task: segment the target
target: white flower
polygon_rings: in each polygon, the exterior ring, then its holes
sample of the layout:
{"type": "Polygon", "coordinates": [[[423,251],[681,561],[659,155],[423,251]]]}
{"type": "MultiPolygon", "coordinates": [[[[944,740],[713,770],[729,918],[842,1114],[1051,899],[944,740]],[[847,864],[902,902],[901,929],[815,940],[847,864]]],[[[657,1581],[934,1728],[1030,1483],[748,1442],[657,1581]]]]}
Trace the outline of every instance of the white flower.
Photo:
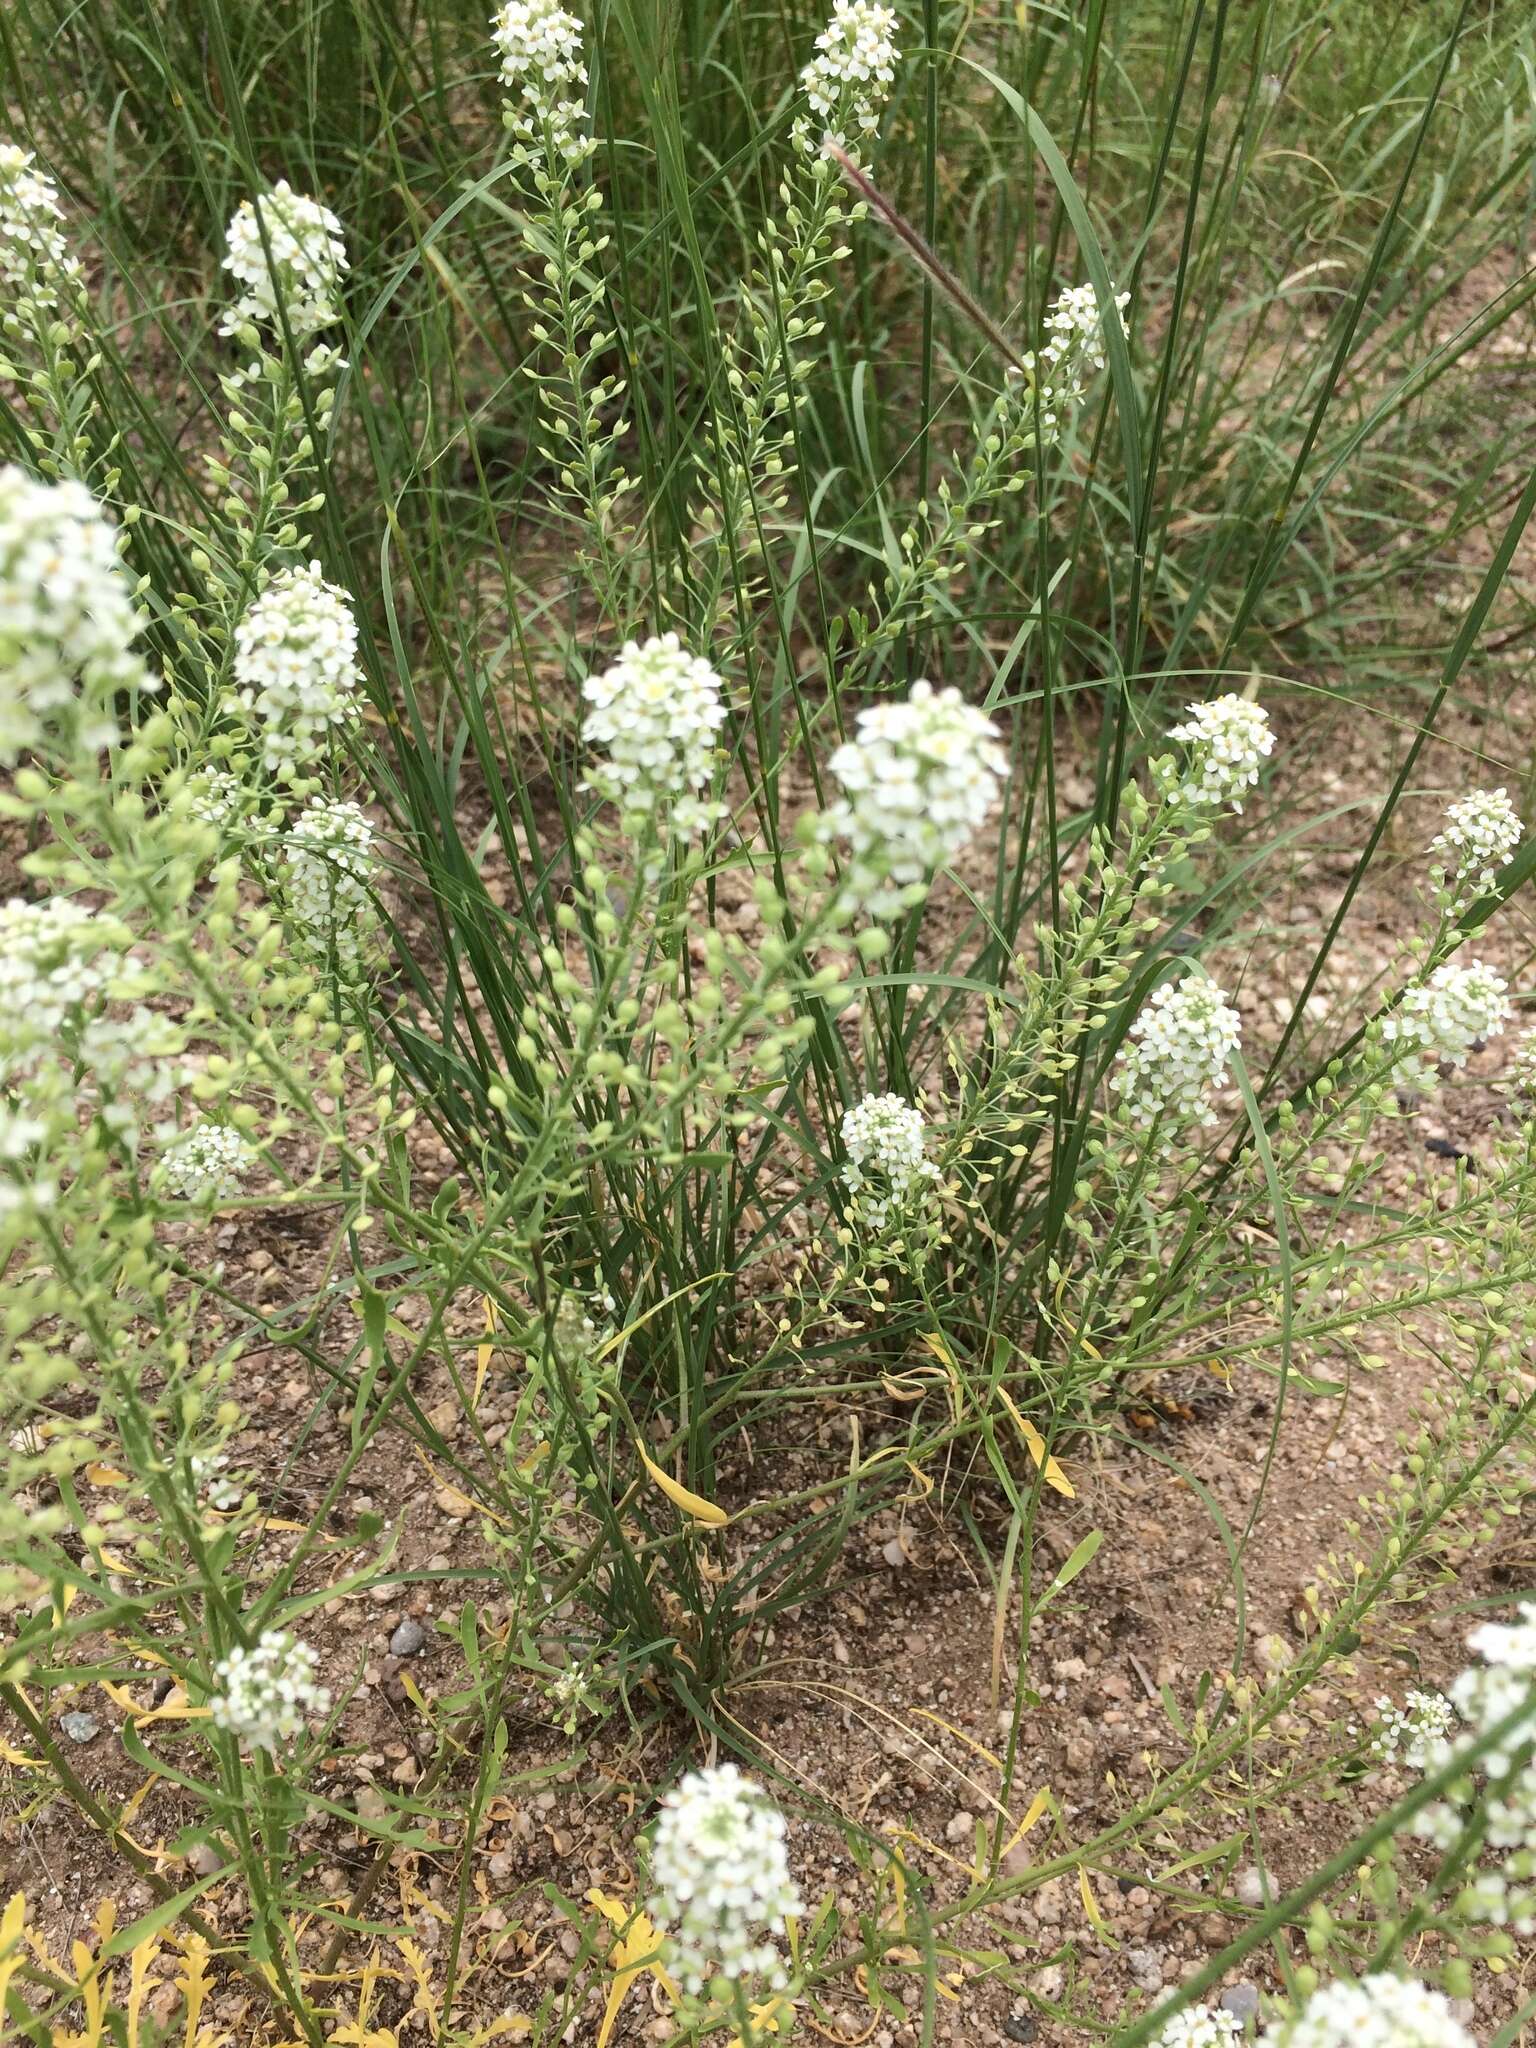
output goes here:
{"type": "Polygon", "coordinates": [[[242,290],[221,323],[220,332],[229,336],[252,323],[281,332],[278,308],[280,303],[295,341],[304,342],[340,319],[341,280],[349,267],[339,219],[315,199],[294,192],[282,179],[263,198],[241,202],[227,229],[228,252],[222,264],[242,290]],[[263,227],[271,250],[270,262],[262,237],[263,227]]]}
{"type": "Polygon", "coordinates": [[[118,559],[115,530],[91,494],[78,481],[41,482],[10,464],[0,468],[0,764],[13,767],[22,751],[57,749],[94,754],[118,741],[117,693],[158,687],[130,646],[139,627],[129,586],[118,559]]]}
{"type": "Polygon", "coordinates": [[[627,642],[615,664],[599,675],[589,675],[583,685],[583,697],[592,706],[583,723],[583,738],[606,754],[591,776],[591,785],[622,808],[627,831],[640,831],[653,822],[657,830],[682,839],[691,838],[721,815],[721,807],[698,795],[714,776],[718,754],[715,736],[726,718],[719,677],[707,661],[684,650],[675,632],[640,643],[627,642]]]}
{"type": "Polygon", "coordinates": [[[314,1651],[285,1631],[268,1629],[250,1649],[237,1648],[214,1667],[223,1690],[208,1702],[215,1725],[232,1733],[252,1749],[274,1750],[302,1730],[309,1715],[325,1715],[331,1706],[330,1692],[316,1682],[317,1664],[314,1651]]]}
{"type": "Polygon", "coordinates": [[[240,703],[260,720],[263,765],[284,780],[315,759],[330,732],[341,730],[359,718],[361,673],[357,660],[357,626],[344,591],[324,581],[318,562],[279,572],[236,626],[233,668],[240,703]]]}
{"type": "Polygon", "coordinates": [[[46,174],[34,169],[34,157],[15,145],[0,145],[0,281],[46,300],[64,285],[77,282],[81,268],[56,224],[64,217],[55,184],[46,174]]]}
{"type": "Polygon", "coordinates": [[[527,142],[543,146],[546,137],[556,153],[568,163],[578,163],[591,153],[594,144],[581,133],[587,121],[585,98],[589,75],[583,58],[582,23],[555,0],[508,0],[492,20],[492,38],[501,55],[502,83],[520,98],[518,106],[508,109],[514,131],[527,142]]]}
{"type": "Polygon", "coordinates": [[[1451,960],[1433,971],[1428,980],[1407,990],[1397,1009],[1382,1024],[1387,1042],[1400,1043],[1413,1057],[1409,1072],[1422,1086],[1431,1078],[1430,1066],[1437,1063],[1461,1067],[1480,1044],[1500,1034],[1513,1012],[1504,980],[1483,962],[1472,960],[1463,964],[1451,960]]]}
{"type": "Polygon", "coordinates": [[[845,1113],[840,1130],[846,1158],[841,1177],[853,1196],[853,1210],[866,1227],[877,1234],[912,1203],[913,1197],[937,1178],[937,1169],[925,1156],[925,1122],[919,1110],[899,1096],[890,1094],[878,1096],[868,1095],[845,1113]]]}
{"type": "Polygon", "coordinates": [[[845,794],[820,820],[820,834],[848,840],[851,854],[843,880],[843,901],[878,918],[894,915],[919,898],[933,873],[954,859],[988,819],[1009,769],[994,724],[950,687],[936,692],[930,682],[919,680],[905,702],[879,704],[858,714],[856,738],[836,749],[828,765],[845,794]]]}
{"type": "Polygon", "coordinates": [[[1445,1994],[1416,1982],[1382,1973],[1353,1982],[1339,1981],[1322,1987],[1310,1999],[1299,2016],[1271,2023],[1260,2038],[1261,2048],[1476,2048],[1476,2043],[1455,2018],[1445,1994]]]}
{"type": "Polygon", "coordinates": [[[209,767],[200,770],[188,785],[188,800],[191,811],[196,818],[224,833],[241,823],[252,806],[252,794],[240,777],[230,770],[209,767]]]}
{"type": "Polygon", "coordinates": [[[237,1194],[257,1155],[236,1129],[204,1119],[173,1139],[162,1153],[161,1166],[167,1184],[175,1195],[186,1201],[217,1201],[237,1194]]]}
{"type": "Polygon", "coordinates": [[[1158,987],[1133,1022],[1110,1079],[1132,1124],[1145,1128],[1159,1122],[1167,1141],[1177,1137],[1178,1128],[1194,1120],[1209,1125],[1217,1120],[1209,1098],[1226,1084],[1230,1059],[1240,1043],[1241,1018],[1227,1003],[1224,992],[1205,976],[1196,974],[1158,987]]]}
{"type": "Polygon", "coordinates": [[[316,798],[292,824],[283,857],[286,902],[293,921],[323,957],[334,953],[338,965],[349,972],[360,964],[377,921],[371,886],[376,868],[374,829],[357,804],[316,798]]]}
{"type": "Polygon", "coordinates": [[[1244,2023],[1233,2014],[1219,2008],[1190,2008],[1169,2020],[1154,2038],[1151,2048],[1225,2048],[1244,2039],[1244,2023]]]}
{"type": "Polygon", "coordinates": [[[1463,908],[1475,892],[1493,889],[1499,868],[1510,864],[1523,836],[1523,825],[1504,787],[1491,790],[1477,790],[1447,807],[1445,827],[1431,844],[1432,870],[1440,892],[1453,909],[1463,908]]]}
{"type": "Polygon", "coordinates": [[[1432,1747],[1455,1726],[1456,1716],[1450,1701],[1440,1694],[1411,1688],[1401,1709],[1385,1696],[1376,1700],[1378,1718],[1371,1744],[1373,1754],[1385,1761],[1400,1761],[1412,1768],[1423,1769],[1432,1747]]]}
{"type": "Polygon", "coordinates": [[[670,1954],[687,1989],[697,1994],[713,1974],[732,1980],[761,1975],[775,1988],[786,1981],[780,1955],[766,1936],[783,1934],[787,1917],[800,1915],[805,1909],[788,1867],[785,1821],[759,1788],[731,1763],[690,1773],[664,1798],[651,1851],[653,1892],[648,1913],[667,1937],[670,1954]]]}
{"type": "Polygon", "coordinates": [[[229,1459],[226,1453],[203,1453],[193,1452],[189,1460],[193,1482],[199,1496],[208,1506],[219,1512],[229,1513],[239,1506],[245,1490],[236,1475],[226,1475],[229,1459]]]}
{"type": "MultiPolygon", "coordinates": [[[[816,53],[801,72],[801,83],[807,102],[823,130],[830,130],[840,143],[844,140],[843,129],[852,126],[868,137],[876,133],[882,109],[891,92],[895,79],[897,18],[893,10],[875,0],[834,0],[832,15],[816,40],[816,53]]],[[[807,146],[820,147],[821,135],[804,122],[799,129],[807,146]]]]}
{"type": "MultiPolygon", "coordinates": [[[[1058,385],[1068,375],[1078,378],[1103,369],[1106,361],[1103,319],[1094,285],[1090,284],[1065,288],[1052,303],[1045,320],[1047,339],[1043,352],[1044,359],[1056,372],[1058,385]]],[[[1112,316],[1123,335],[1126,331],[1124,315],[1130,301],[1130,292],[1117,292],[1112,299],[1112,316]]]]}
{"type": "Polygon", "coordinates": [[[1181,781],[1174,784],[1185,802],[1197,806],[1227,806],[1240,813],[1244,794],[1257,784],[1262,761],[1273,752],[1275,740],[1267,714],[1259,705],[1236,693],[1187,707],[1187,722],[1172,728],[1169,737],[1186,744],[1190,750],[1181,781]]]}
{"type": "Polygon", "coordinates": [[[12,1078],[29,1057],[55,1043],[68,1021],[73,1023],[86,1005],[95,1003],[109,987],[117,967],[117,951],[124,936],[119,928],[72,899],[55,897],[35,904],[14,898],[0,906],[0,1082],[12,1078]]]}

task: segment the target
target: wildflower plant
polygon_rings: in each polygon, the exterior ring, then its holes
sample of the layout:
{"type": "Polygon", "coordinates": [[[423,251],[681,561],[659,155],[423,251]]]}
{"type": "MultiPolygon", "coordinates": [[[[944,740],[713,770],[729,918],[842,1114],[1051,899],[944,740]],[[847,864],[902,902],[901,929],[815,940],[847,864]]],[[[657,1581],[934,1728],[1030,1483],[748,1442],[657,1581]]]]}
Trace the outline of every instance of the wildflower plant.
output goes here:
{"type": "MultiPolygon", "coordinates": [[[[1403,1084],[1440,1067],[1493,1071],[1523,977],[1488,921],[1531,870],[1507,791],[1474,790],[1415,859],[1438,912],[1378,987],[1344,972],[1341,934],[1442,701],[1405,738],[1380,809],[1299,801],[1284,677],[1226,690],[1225,677],[1344,670],[1340,592],[1376,574],[1308,479],[1373,461],[1405,410],[1334,393],[1361,389],[1356,331],[1395,364],[1412,280],[1381,272],[1405,215],[1375,194],[1330,373],[1301,328],[1243,333],[1241,375],[1202,356],[1207,331],[1231,333],[1225,222],[1298,151],[1250,148],[1263,96],[1228,82],[1213,51],[1209,106],[1232,123],[1221,206],[1187,156],[1181,60],[1142,95],[1140,37],[1086,81],[1080,122],[1054,99],[1079,58],[1069,37],[1027,94],[872,1],[840,0],[788,61],[728,13],[706,69],[686,35],[661,62],[559,5],[508,0],[458,76],[431,10],[406,54],[367,43],[378,134],[339,136],[326,55],[312,122],[278,105],[215,5],[202,66],[176,85],[189,110],[218,77],[218,162],[239,179],[224,244],[188,219],[152,265],[128,204],[94,205],[111,244],[98,262],[55,185],[19,150],[0,154],[0,803],[21,877],[0,912],[0,1243],[8,1285],[1,1689],[17,1752],[128,1855],[137,1838],[78,1770],[54,1708],[100,1679],[185,1831],[144,1879],[185,1924],[203,1908],[158,1866],[193,1849],[228,1858],[221,1954],[249,1967],[283,2040],[377,2033],[345,1956],[429,1843],[452,1930],[418,2009],[475,2032],[470,1974],[487,1953],[468,1914],[525,1719],[574,1746],[610,1711],[646,1766],[778,1682],[780,1618],[813,1614],[856,1530],[899,1558],[916,1509],[990,1547],[1000,1747],[993,1849],[948,1859],[851,1822],[839,1891],[810,1919],[782,1815],[734,1765],[687,1772],[663,1800],[648,1853],[651,1951],[584,1937],[568,1982],[528,2023],[551,2039],[624,1993],[638,1971],[689,2031],[828,2031],[849,1983],[898,2020],[919,1980],[1031,1985],[998,1908],[1069,1874],[1088,1904],[1130,1867],[1186,1906],[1231,1860],[1198,1838],[1222,1788],[1319,1719],[1314,1689],[1419,1598],[1484,1520],[1503,1526],[1533,1397],[1520,1375],[1536,1327],[1536,1172],[1527,1059],[1500,1074],[1516,1114],[1479,1148],[1477,1174],[1422,1164],[1403,1084]],[[1016,1826],[1032,1621],[1094,1553],[1036,1541],[1129,1390],[1174,1373],[1295,1406],[1388,1354],[1451,1361],[1359,1554],[1319,1561],[1318,1626],[1264,1679],[1233,1666],[1170,1711],[1147,1777],[1098,1833],[1016,1826]],[[420,1682],[403,1664],[381,1688],[326,1623],[419,1577],[400,1472],[453,1510],[420,1682]],[[1270,895],[1303,878],[1323,827],[1355,863],[1338,915],[1299,970],[1270,895]],[[346,1790],[386,1705],[414,1716],[396,1797],[346,1790]],[[304,1460],[255,1456],[242,1435],[267,1425],[272,1372],[302,1403],[304,1460]],[[1127,164],[1189,194],[1189,235],[1127,203],[1127,164]],[[292,1284],[258,1286],[240,1255],[259,1208],[292,1284]],[[1166,107],[1165,151],[1115,117],[1100,70],[1140,105],[1166,107]],[[350,1899],[318,1876],[338,1827],[366,1861],[350,1899]],[[268,183],[251,136],[289,136],[290,179],[268,183]],[[1239,413],[1262,360],[1291,410],[1239,413]]],[[[1233,1913],[1234,1939],[1306,1945],[1287,1998],[1256,2022],[1273,2048],[1461,2038],[1447,2002],[1526,1928],[1535,1887],[1525,1715],[1530,1618],[1484,1634],[1454,1718],[1425,1691],[1356,1739],[1421,1778],[1294,1906],[1233,1913]]],[[[1197,1970],[1162,2007],[1092,2016],[1098,2032],[1210,2048],[1241,2036],[1197,1970]]],[[[1446,532],[1406,538],[1421,565],[1472,553],[1472,507],[1496,499],[1468,475],[1446,532]]],[[[1501,22],[1458,82],[1485,106],[1521,72],[1501,22]]],[[[1446,694],[1482,634],[1517,523],[1445,661],[1446,694]]],[[[161,190],[129,96],[101,130],[161,190]]],[[[72,195],[96,183],[96,144],[56,156],[72,195]]]]}

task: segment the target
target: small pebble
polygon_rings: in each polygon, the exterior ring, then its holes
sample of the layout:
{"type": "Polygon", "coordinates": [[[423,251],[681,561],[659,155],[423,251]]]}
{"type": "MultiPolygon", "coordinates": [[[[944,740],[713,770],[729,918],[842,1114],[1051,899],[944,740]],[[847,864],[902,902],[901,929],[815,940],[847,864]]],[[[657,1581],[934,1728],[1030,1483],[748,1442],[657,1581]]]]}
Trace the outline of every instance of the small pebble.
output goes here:
{"type": "Polygon", "coordinates": [[[81,1711],[72,1711],[61,1716],[60,1727],[71,1741],[82,1745],[93,1741],[100,1732],[100,1724],[91,1714],[81,1711]]]}
{"type": "Polygon", "coordinates": [[[427,1634],[420,1622],[408,1616],[395,1630],[389,1639],[389,1651],[391,1655],[401,1658],[412,1656],[420,1652],[427,1640],[427,1634]]]}
{"type": "Polygon", "coordinates": [[[1243,2023],[1256,2018],[1259,2012],[1260,1996],[1258,1988],[1247,1982],[1240,1982],[1223,1990],[1218,2001],[1219,2007],[1243,2023]]]}

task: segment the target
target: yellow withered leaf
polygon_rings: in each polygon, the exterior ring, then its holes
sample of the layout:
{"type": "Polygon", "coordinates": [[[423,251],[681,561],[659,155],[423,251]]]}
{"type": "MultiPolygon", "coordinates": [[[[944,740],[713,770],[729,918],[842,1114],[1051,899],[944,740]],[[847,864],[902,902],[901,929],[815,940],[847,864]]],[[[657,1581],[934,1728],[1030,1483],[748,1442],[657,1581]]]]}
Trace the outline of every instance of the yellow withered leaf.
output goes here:
{"type": "Polygon", "coordinates": [[[210,1707],[190,1705],[180,1685],[174,1688],[162,1705],[152,1708],[141,1707],[126,1688],[111,1681],[100,1680],[101,1688],[114,1703],[132,1718],[136,1730],[164,1721],[209,1718],[210,1707]]]}
{"type": "Polygon", "coordinates": [[[1045,1441],[1033,1423],[1022,1414],[1005,1388],[999,1385],[996,1391],[1007,1408],[1035,1465],[1042,1470],[1045,1483],[1066,1498],[1075,1498],[1075,1489],[1057,1460],[1047,1452],[1045,1441]]]}
{"type": "Polygon", "coordinates": [[[18,1891],[11,1896],[0,1919],[0,2014],[4,2014],[7,1989],[11,1979],[22,1963],[22,1938],[27,1907],[24,1894],[18,1891]]]}
{"type": "Polygon", "coordinates": [[[91,1463],[84,1467],[84,1476],[93,1485],[103,1488],[116,1488],[129,1486],[130,1482],[128,1476],[112,1466],[102,1463],[91,1463]]]}
{"type": "Polygon", "coordinates": [[[607,1959],[615,1972],[595,2048],[607,2048],[619,2010],[632,1982],[639,1975],[648,1973],[654,1976],[675,2005],[680,1999],[679,1987],[660,1964],[661,1938],[646,1914],[594,1888],[585,1897],[620,1931],[607,1959]]]}
{"type": "Polygon", "coordinates": [[[723,1527],[730,1521],[729,1515],[716,1504],[693,1492],[671,1477],[650,1457],[643,1444],[637,1440],[637,1450],[648,1475],[675,1505],[698,1525],[713,1528],[723,1527]]]}
{"type": "Polygon", "coordinates": [[[1085,1867],[1079,1866],[1080,1893],[1085,1911],[1094,1929],[1102,1934],[1105,1930],[1106,1924],[1092,1887],[1085,1867]]]}

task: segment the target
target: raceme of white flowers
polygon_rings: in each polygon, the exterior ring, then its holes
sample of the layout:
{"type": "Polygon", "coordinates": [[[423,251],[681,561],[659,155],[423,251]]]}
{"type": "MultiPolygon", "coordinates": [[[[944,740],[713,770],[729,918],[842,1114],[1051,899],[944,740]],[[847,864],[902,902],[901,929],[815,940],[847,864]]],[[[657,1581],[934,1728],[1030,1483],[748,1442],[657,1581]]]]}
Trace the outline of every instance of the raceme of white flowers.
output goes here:
{"type": "MultiPolygon", "coordinates": [[[[893,10],[875,0],[835,0],[831,17],[816,39],[816,53],[802,71],[801,82],[807,103],[823,129],[846,147],[845,129],[852,128],[868,138],[877,131],[881,112],[894,86],[897,18],[893,10]]],[[[822,134],[806,123],[801,126],[802,141],[819,148],[822,134]]]]}
{"type": "Polygon", "coordinates": [[[331,1694],[318,1683],[315,1651],[283,1630],[266,1630],[250,1649],[237,1648],[214,1667],[222,1690],[209,1701],[213,1722],[253,1749],[275,1750],[302,1730],[310,1716],[323,1716],[330,1710],[331,1694]]]}
{"type": "MultiPolygon", "coordinates": [[[[1521,1757],[1536,1731],[1536,1602],[1524,1602],[1514,1624],[1484,1623],[1470,1633],[1467,1644],[1479,1660],[1460,1674],[1450,1686],[1449,1701],[1466,1729],[1460,1742],[1448,1735],[1425,1742],[1422,1768],[1434,1775],[1453,1763],[1459,1751],[1515,1716],[1514,1725],[1479,1760],[1476,1767],[1489,1783],[1483,1813],[1485,1849],[1497,1860],[1476,1872],[1457,1903],[1464,1917],[1511,1929],[1525,1937],[1536,1931],[1536,1764],[1521,1757]]],[[[1448,1797],[1415,1817],[1414,1832],[1443,1851],[1455,1843],[1474,1803],[1473,1786],[1467,1780],[1448,1797]]]]}
{"type": "Polygon", "coordinates": [[[94,754],[118,741],[116,692],[158,687],[131,646],[138,628],[131,590],[118,558],[116,531],[92,495],[77,481],[43,482],[8,464],[0,469],[0,764],[14,766],[21,751],[49,747],[94,754]]]}
{"type": "Polygon", "coordinates": [[[1244,2038],[1244,2023],[1233,2014],[1221,2008],[1191,2008],[1174,2016],[1157,2034],[1151,2048],[1228,2048],[1244,2038]]]}
{"type": "Polygon", "coordinates": [[[1445,1995],[1416,1981],[1379,1973],[1354,1982],[1338,1981],[1319,1988],[1299,2015],[1272,2023],[1259,2038],[1259,2048],[1478,2048],[1473,2038],[1457,2020],[1445,1995]]]}
{"type": "Polygon", "coordinates": [[[1499,868],[1510,865],[1523,836],[1523,825],[1505,788],[1475,791],[1447,806],[1445,826],[1431,844],[1432,868],[1439,889],[1455,908],[1464,907],[1474,893],[1494,888],[1499,868]]]}
{"type": "Polygon", "coordinates": [[[1371,1743],[1372,1752],[1384,1761],[1399,1761],[1411,1768],[1423,1769],[1432,1747],[1456,1725],[1455,1709],[1444,1695],[1411,1688],[1400,1708],[1385,1696],[1376,1701],[1378,1717],[1371,1743]]]}
{"type": "Polygon", "coordinates": [[[294,925],[310,938],[322,960],[334,953],[337,966],[350,972],[360,965],[377,920],[371,887],[376,874],[375,831],[361,808],[356,803],[315,798],[290,825],[282,862],[286,905],[294,925]]]}
{"type": "Polygon", "coordinates": [[[357,625],[345,592],[323,580],[319,562],[278,572],[236,626],[233,670],[239,702],[259,721],[263,766],[283,780],[315,760],[329,735],[356,721],[360,713],[357,625]]]}
{"type": "Polygon", "coordinates": [[[99,997],[109,987],[116,964],[112,952],[124,936],[111,922],[71,899],[56,897],[35,903],[13,898],[0,907],[0,1083],[13,1081],[32,1053],[56,1040],[68,1018],[99,997]]]}
{"type": "Polygon", "coordinates": [[[757,1976],[776,1988],[786,1982],[781,1958],[770,1937],[784,1934],[786,1919],[803,1914],[804,1905],[789,1869],[784,1818],[756,1784],[729,1763],[688,1773],[664,1799],[652,1842],[650,1917],[667,1938],[669,1958],[686,1988],[697,1994],[713,1975],[734,1981],[757,1976]]]}
{"type": "Polygon", "coordinates": [[[1434,1063],[1464,1066],[1471,1052],[1500,1033],[1513,1013],[1505,982],[1489,966],[1475,959],[1464,963],[1449,961],[1434,970],[1426,980],[1405,991],[1401,1004],[1381,1026],[1387,1041],[1402,1045],[1413,1056],[1410,1066],[1412,1077],[1427,1083],[1434,1063]]]}
{"type": "MultiPolygon", "coordinates": [[[[1104,369],[1106,358],[1104,322],[1092,284],[1065,288],[1052,303],[1045,317],[1046,342],[1039,355],[1030,352],[1022,359],[1030,381],[1018,385],[1013,396],[1019,413],[1032,429],[1037,423],[1043,438],[1050,438],[1066,413],[1082,401],[1089,378],[1104,369]]],[[[1120,292],[1113,296],[1112,311],[1123,335],[1130,293],[1120,292]]]]}
{"type": "Polygon", "coordinates": [[[829,765],[844,794],[822,817],[820,832],[849,842],[849,856],[842,882],[843,902],[876,918],[891,917],[920,899],[933,873],[953,860],[987,821],[1010,769],[995,725],[951,687],[940,690],[919,679],[906,701],[874,705],[858,714],[855,739],[834,750],[829,765]]]}
{"type": "Polygon", "coordinates": [[[279,304],[295,341],[306,341],[341,318],[341,282],[349,266],[340,221],[333,212],[315,199],[296,192],[282,179],[258,200],[243,200],[228,225],[225,267],[241,290],[221,323],[221,333],[234,334],[251,325],[281,332],[279,304]]]}
{"type": "Polygon", "coordinates": [[[582,695],[591,708],[583,721],[583,739],[603,752],[590,777],[591,786],[620,807],[628,831],[689,840],[721,815],[720,806],[700,796],[714,775],[718,753],[716,736],[727,715],[719,676],[705,659],[688,654],[674,632],[639,643],[630,641],[609,668],[584,680],[582,695]]]}
{"type": "Polygon", "coordinates": [[[1189,705],[1185,722],[1170,729],[1170,738],[1184,743],[1190,751],[1180,780],[1174,785],[1186,803],[1199,807],[1224,806],[1240,813],[1244,794],[1257,784],[1262,761],[1272,753],[1276,741],[1266,713],[1259,705],[1233,692],[1207,702],[1189,705]]]}
{"type": "Polygon", "coordinates": [[[525,143],[542,145],[546,138],[557,155],[572,165],[589,156],[595,144],[581,133],[587,121],[585,98],[589,75],[583,58],[582,23],[555,0],[508,0],[492,20],[492,37],[501,57],[501,81],[517,99],[508,109],[513,130],[525,143]]]}
{"type": "Polygon", "coordinates": [[[14,145],[0,145],[0,279],[13,288],[40,295],[62,282],[77,279],[80,269],[56,223],[64,217],[56,186],[48,176],[35,168],[34,156],[14,145]]]}
{"type": "Polygon", "coordinates": [[[920,1111],[898,1095],[868,1095],[846,1112],[841,1122],[841,1138],[846,1157],[841,1176],[853,1197],[853,1212],[870,1231],[880,1234],[912,1204],[914,1197],[937,1178],[937,1168],[925,1155],[925,1123],[920,1111]]]}
{"type": "Polygon", "coordinates": [[[255,1153],[238,1131],[231,1127],[204,1119],[168,1144],[161,1157],[161,1168],[168,1187],[179,1198],[189,1201],[219,1200],[236,1194],[254,1161],[255,1153]]]}
{"type": "Polygon", "coordinates": [[[1217,1117],[1209,1099],[1227,1083],[1230,1059],[1240,1045],[1241,1019],[1218,986],[1205,977],[1194,973],[1175,983],[1165,983],[1155,990],[1134,1021],[1110,1078],[1130,1122],[1144,1129],[1158,1123],[1167,1141],[1175,1138],[1179,1128],[1192,1122],[1213,1124],[1217,1117]]]}

